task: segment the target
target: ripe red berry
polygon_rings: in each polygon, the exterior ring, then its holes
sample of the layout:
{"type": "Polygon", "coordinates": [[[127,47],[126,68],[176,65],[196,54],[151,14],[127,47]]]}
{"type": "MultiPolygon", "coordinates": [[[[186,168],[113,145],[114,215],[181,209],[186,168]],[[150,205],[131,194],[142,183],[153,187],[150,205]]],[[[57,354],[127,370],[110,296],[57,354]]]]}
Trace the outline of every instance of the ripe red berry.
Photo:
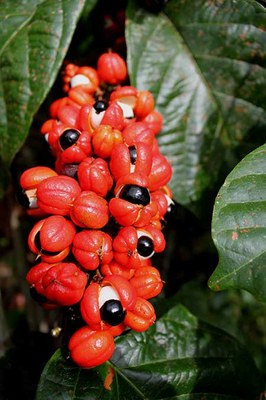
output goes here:
{"type": "Polygon", "coordinates": [[[131,173],[140,173],[147,176],[150,174],[152,162],[152,155],[149,146],[143,143],[139,142],[134,145],[128,146],[123,143],[119,144],[115,146],[111,154],[110,165],[110,169],[116,181],[122,176],[128,175],[131,173]]]}
{"type": "Polygon", "coordinates": [[[146,300],[146,299],[139,297],[138,297],[136,301],[134,309],[128,311],[124,321],[125,325],[134,330],[140,332],[146,331],[155,321],[156,317],[154,308],[151,303],[146,300]]]}
{"type": "Polygon", "coordinates": [[[152,192],[159,189],[165,185],[170,181],[172,174],[172,168],[170,164],[166,158],[161,154],[156,154],[158,155],[153,155],[152,161],[151,172],[149,176],[149,188],[152,192]]]}
{"type": "Polygon", "coordinates": [[[78,180],[82,190],[88,191],[92,191],[100,196],[105,197],[108,192],[112,187],[113,180],[109,170],[108,163],[104,160],[102,158],[98,158],[88,157],[81,162],[77,170],[78,180]]]}
{"type": "Polygon", "coordinates": [[[101,55],[98,60],[97,65],[97,71],[101,81],[111,85],[118,85],[126,79],[127,75],[127,67],[125,61],[117,53],[109,52],[101,55]]]}
{"type": "Polygon", "coordinates": [[[28,169],[21,174],[20,181],[20,185],[22,190],[17,193],[17,200],[22,206],[26,208],[28,215],[32,216],[41,217],[47,214],[38,207],[37,200],[37,188],[40,182],[50,177],[57,176],[56,172],[50,168],[41,166],[39,167],[35,167],[28,169]]]}
{"type": "Polygon", "coordinates": [[[98,267],[100,263],[108,263],[112,261],[113,256],[112,245],[112,241],[111,237],[107,234],[99,230],[83,230],[75,235],[73,242],[73,246],[72,250],[73,254],[76,259],[85,269],[90,270],[94,270],[98,267]]]}
{"type": "Polygon", "coordinates": [[[161,279],[159,271],[155,268],[151,266],[147,266],[139,268],[135,272],[135,274],[130,281],[135,288],[137,292],[137,296],[145,299],[149,299],[154,297],[161,293],[163,287],[163,283],[161,279]]]}
{"type": "Polygon", "coordinates": [[[84,191],[78,196],[77,196],[73,203],[73,206],[70,211],[70,216],[73,222],[77,225],[84,228],[100,229],[106,225],[109,219],[109,215],[108,204],[106,200],[95,193],[91,191],[84,191]]]}
{"type": "Polygon", "coordinates": [[[51,177],[44,180],[38,185],[37,190],[37,202],[39,207],[44,211],[49,214],[57,215],[69,215],[71,209],[75,200],[79,195],[81,193],[81,189],[79,185],[76,180],[70,177],[61,175],[59,176],[51,177]]]}
{"type": "Polygon", "coordinates": [[[99,157],[105,158],[109,158],[110,157],[115,146],[121,143],[122,143],[122,135],[120,131],[116,129],[114,129],[109,125],[100,125],[99,127],[94,130],[92,140],[93,150],[95,154],[99,157]]]}
{"type": "Polygon", "coordinates": [[[136,105],[135,103],[134,112],[135,116],[140,120],[145,118],[148,114],[152,112],[154,108],[154,99],[152,93],[148,91],[138,91],[136,105]]]}
{"type": "Polygon", "coordinates": [[[37,292],[46,297],[49,301],[58,305],[59,306],[69,306],[75,304],[80,301],[84,293],[85,288],[88,279],[86,274],[79,269],[74,263],[64,263],[50,264],[42,263],[33,267],[28,273],[26,278],[29,284],[35,288],[37,292]]]}
{"type": "Polygon", "coordinates": [[[68,345],[70,352],[71,357],[76,364],[83,368],[92,368],[97,366],[107,361],[111,357],[113,353],[115,348],[113,335],[110,330],[101,331],[97,331],[93,330],[86,325],[75,332],[71,338],[68,345]]]}
{"type": "Polygon", "coordinates": [[[69,254],[70,248],[74,238],[76,230],[74,224],[70,221],[59,215],[54,215],[40,221],[35,224],[30,233],[28,239],[28,244],[30,249],[33,253],[41,257],[43,262],[53,263],[62,261],[69,254]]]}

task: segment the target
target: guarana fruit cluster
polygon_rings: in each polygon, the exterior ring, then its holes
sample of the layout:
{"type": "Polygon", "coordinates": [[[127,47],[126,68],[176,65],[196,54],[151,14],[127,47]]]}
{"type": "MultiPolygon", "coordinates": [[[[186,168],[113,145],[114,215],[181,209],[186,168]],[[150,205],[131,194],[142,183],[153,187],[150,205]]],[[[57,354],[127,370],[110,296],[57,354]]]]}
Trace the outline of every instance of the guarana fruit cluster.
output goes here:
{"type": "Polygon", "coordinates": [[[29,215],[38,218],[28,237],[29,250],[36,256],[37,263],[28,272],[26,277],[33,297],[47,309],[78,305],[84,323],[70,338],[68,346],[71,357],[75,363],[84,368],[94,367],[108,360],[115,350],[114,337],[129,329],[141,332],[149,328],[156,318],[154,307],[148,300],[158,295],[164,287],[159,272],[152,264],[151,259],[154,253],[162,252],[165,247],[165,239],[162,231],[167,214],[173,205],[171,191],[167,185],[172,175],[171,165],[160,152],[156,137],[162,126],[162,116],[154,107],[154,99],[150,91],[141,91],[129,85],[121,85],[127,80],[127,68],[124,60],[117,53],[109,52],[99,56],[96,68],[67,64],[63,72],[63,88],[66,95],[50,105],[50,118],[41,126],[41,133],[47,141],[55,159],[54,169],[44,166],[37,166],[24,171],[20,178],[21,194],[20,198],[29,215]]]}

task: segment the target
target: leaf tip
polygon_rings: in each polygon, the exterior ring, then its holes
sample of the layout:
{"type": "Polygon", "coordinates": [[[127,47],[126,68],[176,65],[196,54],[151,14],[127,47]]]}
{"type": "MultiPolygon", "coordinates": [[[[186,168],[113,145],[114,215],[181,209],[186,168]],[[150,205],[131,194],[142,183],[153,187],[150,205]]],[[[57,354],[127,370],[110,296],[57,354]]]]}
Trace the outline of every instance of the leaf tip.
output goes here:
{"type": "Polygon", "coordinates": [[[216,292],[221,291],[222,291],[222,288],[218,282],[215,278],[214,276],[211,276],[208,282],[208,287],[212,290],[216,292]]]}

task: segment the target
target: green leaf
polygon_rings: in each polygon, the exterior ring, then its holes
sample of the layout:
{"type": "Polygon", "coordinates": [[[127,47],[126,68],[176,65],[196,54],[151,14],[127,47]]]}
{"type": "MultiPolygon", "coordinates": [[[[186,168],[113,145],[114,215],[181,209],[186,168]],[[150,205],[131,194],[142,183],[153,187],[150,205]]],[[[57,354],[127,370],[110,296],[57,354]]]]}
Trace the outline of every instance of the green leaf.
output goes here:
{"type": "Polygon", "coordinates": [[[209,286],[215,290],[221,290],[231,287],[244,289],[255,295],[260,300],[266,301],[266,249],[265,245],[266,233],[266,160],[266,145],[263,145],[251,153],[242,160],[227,177],[224,184],[218,194],[215,204],[212,225],[212,231],[213,239],[219,253],[219,262],[217,267],[209,281],[209,286]]]}
{"type": "Polygon", "coordinates": [[[126,33],[129,71],[132,85],[152,92],[156,101],[156,108],[164,115],[164,127],[158,139],[161,150],[168,158],[173,168],[173,177],[170,184],[176,201],[188,206],[200,200],[205,190],[211,189],[217,181],[220,167],[230,159],[228,168],[232,168],[231,164],[240,151],[246,153],[262,143],[262,133],[266,126],[266,66],[265,62],[266,22],[266,10],[253,0],[222,0],[216,1],[200,0],[195,3],[190,0],[170,0],[159,14],[152,14],[138,7],[137,2],[131,1],[128,8],[128,21],[126,33]]]}
{"type": "MultiPolygon", "coordinates": [[[[53,1],[49,0],[31,0],[25,1],[13,0],[2,2],[0,14],[0,106],[1,109],[0,122],[0,164],[7,168],[15,155],[22,145],[28,133],[34,115],[45,98],[55,79],[69,45],[79,17],[84,6],[85,0],[74,2],[70,0],[53,1]]],[[[92,8],[97,0],[91,0],[86,2],[92,8]]]]}
{"type": "Polygon", "coordinates": [[[245,348],[229,335],[205,323],[199,321],[182,306],[177,306],[172,309],[146,332],[142,333],[131,332],[116,339],[116,350],[111,360],[98,368],[91,370],[83,370],[64,360],[59,349],[45,367],[39,383],[37,394],[37,400],[51,399],[108,400],[126,399],[131,400],[146,399],[174,400],[198,400],[202,399],[223,400],[257,399],[263,388],[263,382],[259,373],[245,348]],[[110,390],[105,389],[103,383],[109,368],[113,369],[114,375],[110,390]]]}

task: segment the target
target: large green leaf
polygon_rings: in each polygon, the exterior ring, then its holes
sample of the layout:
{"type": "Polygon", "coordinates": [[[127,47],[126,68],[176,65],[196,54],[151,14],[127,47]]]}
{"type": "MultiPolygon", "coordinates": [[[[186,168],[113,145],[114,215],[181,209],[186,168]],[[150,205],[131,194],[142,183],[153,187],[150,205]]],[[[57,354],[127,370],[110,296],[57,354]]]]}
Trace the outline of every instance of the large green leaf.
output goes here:
{"type": "Polygon", "coordinates": [[[234,338],[219,330],[199,321],[182,306],[177,306],[172,309],[145,333],[133,333],[117,338],[116,343],[116,350],[112,359],[100,367],[92,370],[83,370],[66,361],[58,350],[46,366],[40,380],[37,393],[37,400],[45,400],[50,397],[54,400],[65,399],[94,400],[98,399],[107,400],[136,400],[140,399],[183,400],[226,400],[257,399],[264,386],[260,375],[248,353],[234,338]],[[109,391],[103,385],[109,367],[113,368],[114,376],[109,391]]]}
{"type": "Polygon", "coordinates": [[[219,263],[216,269],[210,279],[209,284],[212,289],[219,290],[231,287],[237,287],[247,290],[252,293],[261,300],[266,301],[266,248],[265,244],[266,236],[266,145],[263,145],[251,153],[242,160],[227,177],[224,184],[218,194],[215,204],[212,225],[212,233],[214,242],[218,250],[220,258],[219,263]]]}
{"type": "MultiPolygon", "coordinates": [[[[54,1],[50,0],[30,0],[26,1],[14,0],[1,1],[0,16],[0,106],[1,110],[0,121],[0,160],[3,168],[8,166],[16,153],[24,142],[34,115],[50,89],[57,75],[58,71],[69,45],[79,17],[86,0],[75,1],[67,0],[54,1]]],[[[92,8],[97,0],[87,0],[87,4],[92,8]]]]}
{"type": "Polygon", "coordinates": [[[171,183],[175,199],[182,204],[187,205],[199,200],[205,190],[210,188],[216,181],[220,166],[229,160],[235,160],[236,152],[231,155],[231,150],[241,145],[241,152],[249,152],[258,144],[263,143],[259,133],[266,128],[266,66],[265,62],[266,22],[266,10],[254,0],[200,0],[196,2],[189,0],[170,0],[159,14],[152,14],[137,7],[138,2],[130,1],[128,9],[128,21],[126,33],[129,71],[132,84],[138,88],[150,90],[156,99],[156,108],[164,115],[164,127],[158,138],[161,149],[171,162],[174,174],[171,183]]]}

